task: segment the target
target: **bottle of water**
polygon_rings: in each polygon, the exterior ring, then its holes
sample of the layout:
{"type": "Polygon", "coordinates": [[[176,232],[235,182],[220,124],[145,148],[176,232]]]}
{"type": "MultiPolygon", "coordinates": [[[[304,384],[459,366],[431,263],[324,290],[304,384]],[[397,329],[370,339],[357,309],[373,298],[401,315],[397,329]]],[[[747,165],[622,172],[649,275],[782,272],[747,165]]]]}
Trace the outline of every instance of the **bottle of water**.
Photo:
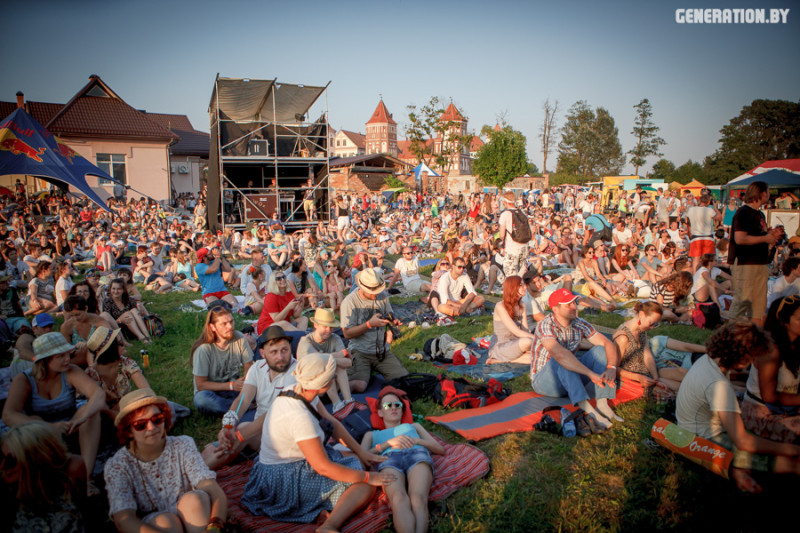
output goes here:
{"type": "Polygon", "coordinates": [[[565,423],[564,421],[570,416],[570,412],[564,408],[561,409],[562,432],[563,436],[568,438],[572,438],[576,436],[576,428],[574,420],[570,420],[565,423]]]}

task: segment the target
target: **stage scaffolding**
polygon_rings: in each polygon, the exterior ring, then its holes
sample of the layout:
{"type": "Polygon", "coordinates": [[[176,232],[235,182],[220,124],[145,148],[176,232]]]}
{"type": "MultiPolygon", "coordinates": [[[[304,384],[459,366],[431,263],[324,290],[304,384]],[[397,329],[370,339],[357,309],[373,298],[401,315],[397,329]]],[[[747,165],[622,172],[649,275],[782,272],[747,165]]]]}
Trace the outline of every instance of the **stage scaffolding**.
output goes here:
{"type": "Polygon", "coordinates": [[[275,212],[287,227],[298,228],[330,219],[329,165],[330,155],[328,124],[327,89],[330,83],[320,86],[281,83],[276,80],[257,80],[216,76],[209,108],[210,122],[210,141],[207,206],[209,227],[214,229],[230,227],[239,228],[270,219],[275,212]],[[313,200],[315,217],[309,220],[304,209],[305,199],[313,200]],[[318,118],[312,121],[308,115],[314,105],[319,104],[313,111],[318,118]]]}

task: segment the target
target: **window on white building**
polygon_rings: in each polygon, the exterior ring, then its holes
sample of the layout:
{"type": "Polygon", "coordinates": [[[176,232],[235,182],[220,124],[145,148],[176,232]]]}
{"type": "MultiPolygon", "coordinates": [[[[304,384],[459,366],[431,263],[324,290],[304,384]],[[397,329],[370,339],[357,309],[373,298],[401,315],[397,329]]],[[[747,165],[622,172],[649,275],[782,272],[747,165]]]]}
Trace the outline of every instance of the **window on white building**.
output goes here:
{"type": "MultiPolygon", "coordinates": [[[[96,163],[99,168],[104,171],[116,180],[123,184],[127,184],[126,178],[125,159],[124,154],[110,154],[98,153],[96,156],[96,163]]],[[[104,184],[111,183],[109,180],[99,178],[99,183],[104,184]]]]}

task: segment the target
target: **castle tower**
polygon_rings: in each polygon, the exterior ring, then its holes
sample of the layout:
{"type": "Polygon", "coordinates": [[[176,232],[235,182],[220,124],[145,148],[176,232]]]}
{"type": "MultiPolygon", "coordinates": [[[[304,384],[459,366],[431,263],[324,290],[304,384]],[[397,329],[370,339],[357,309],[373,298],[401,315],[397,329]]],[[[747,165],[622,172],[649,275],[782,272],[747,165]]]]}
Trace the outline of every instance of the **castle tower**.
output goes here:
{"type": "MultiPolygon", "coordinates": [[[[451,102],[439,119],[442,122],[452,122],[451,126],[448,130],[446,137],[456,136],[463,136],[467,134],[467,121],[452,102],[451,102]]],[[[459,152],[450,156],[450,174],[457,175],[462,175],[471,174],[471,160],[469,152],[469,146],[464,146],[459,152]]],[[[439,139],[439,145],[441,148],[441,143],[447,141],[444,139],[439,139]]]]}
{"type": "Polygon", "coordinates": [[[379,153],[385,153],[397,157],[398,153],[397,142],[397,123],[393,120],[392,116],[388,111],[382,99],[381,99],[370,119],[366,124],[366,154],[379,153]]]}

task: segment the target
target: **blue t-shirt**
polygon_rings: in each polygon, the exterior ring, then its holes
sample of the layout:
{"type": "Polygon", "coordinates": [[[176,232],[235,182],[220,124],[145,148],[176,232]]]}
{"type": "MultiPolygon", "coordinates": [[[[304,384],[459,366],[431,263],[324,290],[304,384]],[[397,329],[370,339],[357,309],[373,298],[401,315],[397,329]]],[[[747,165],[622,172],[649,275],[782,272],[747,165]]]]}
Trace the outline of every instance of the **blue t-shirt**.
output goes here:
{"type": "MultiPolygon", "coordinates": [[[[381,430],[375,430],[373,433],[373,445],[381,444],[397,436],[406,435],[413,439],[416,438],[420,438],[418,433],[413,425],[414,424],[404,423],[392,428],[381,430]]],[[[394,451],[403,451],[401,450],[395,450],[390,447],[385,450],[381,455],[385,455],[394,451]]],[[[419,448],[423,446],[416,444],[411,448],[419,448]]]]}
{"type": "Polygon", "coordinates": [[[203,296],[212,293],[227,291],[219,268],[215,273],[206,274],[206,271],[209,267],[209,265],[202,263],[198,263],[195,267],[195,273],[196,273],[202,288],[202,292],[203,296]]]}

